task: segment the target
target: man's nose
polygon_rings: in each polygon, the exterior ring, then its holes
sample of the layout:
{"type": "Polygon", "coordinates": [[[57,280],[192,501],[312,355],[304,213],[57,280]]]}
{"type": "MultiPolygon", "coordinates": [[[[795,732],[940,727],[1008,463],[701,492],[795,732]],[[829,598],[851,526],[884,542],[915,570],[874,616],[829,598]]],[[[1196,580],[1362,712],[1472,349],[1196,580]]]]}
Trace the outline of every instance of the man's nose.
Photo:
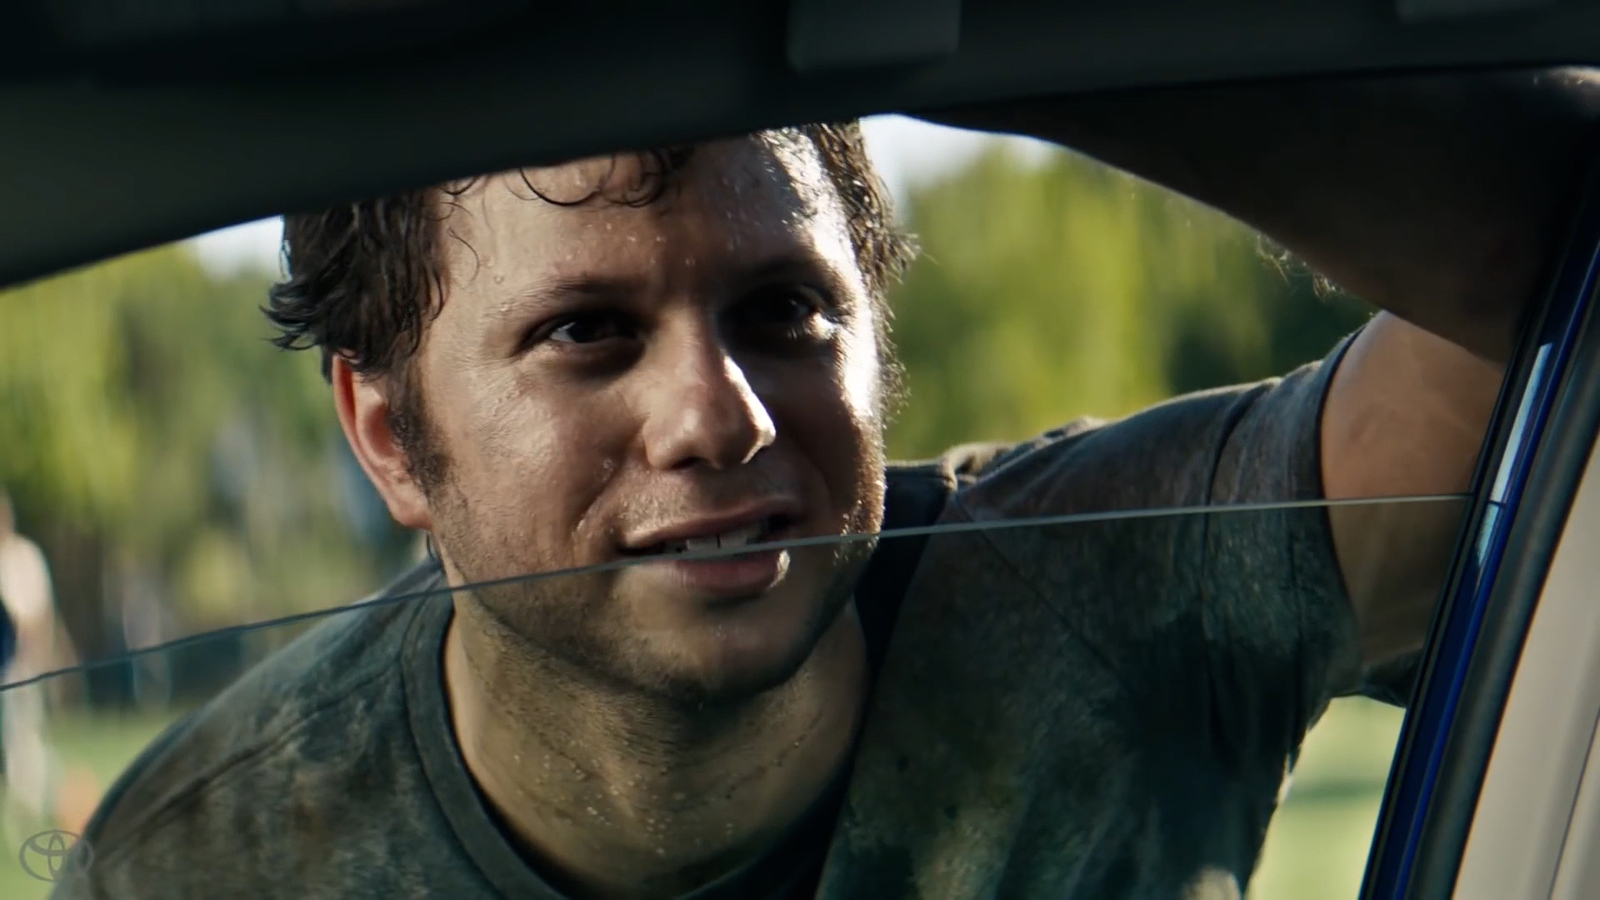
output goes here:
{"type": "Polygon", "coordinates": [[[746,463],[775,439],[776,426],[742,371],[718,340],[708,334],[683,335],[661,348],[662,358],[647,391],[643,439],[646,457],[652,468],[667,470],[700,464],[722,471],[746,463]]]}

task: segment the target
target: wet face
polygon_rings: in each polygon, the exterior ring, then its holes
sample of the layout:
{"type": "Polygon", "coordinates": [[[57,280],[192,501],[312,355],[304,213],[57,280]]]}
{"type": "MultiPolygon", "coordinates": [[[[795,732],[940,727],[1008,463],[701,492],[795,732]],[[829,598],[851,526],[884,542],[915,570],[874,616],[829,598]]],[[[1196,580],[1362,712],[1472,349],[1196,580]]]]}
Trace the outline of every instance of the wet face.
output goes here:
{"type": "Polygon", "coordinates": [[[542,578],[476,591],[472,600],[511,641],[610,686],[697,702],[744,697],[780,684],[796,672],[844,609],[868,548],[855,542],[692,562],[673,559],[677,552],[758,541],[872,532],[880,525],[883,498],[882,381],[872,304],[852,251],[842,211],[814,152],[804,140],[749,138],[701,146],[656,201],[638,208],[598,199],[571,208],[537,199],[583,196],[608,177],[621,184],[637,178],[639,161],[606,159],[483,179],[455,200],[442,224],[448,276],[442,311],[426,333],[415,370],[434,445],[444,460],[442,476],[426,490],[429,522],[455,581],[476,582],[627,560],[627,567],[599,573],[542,578]]]}

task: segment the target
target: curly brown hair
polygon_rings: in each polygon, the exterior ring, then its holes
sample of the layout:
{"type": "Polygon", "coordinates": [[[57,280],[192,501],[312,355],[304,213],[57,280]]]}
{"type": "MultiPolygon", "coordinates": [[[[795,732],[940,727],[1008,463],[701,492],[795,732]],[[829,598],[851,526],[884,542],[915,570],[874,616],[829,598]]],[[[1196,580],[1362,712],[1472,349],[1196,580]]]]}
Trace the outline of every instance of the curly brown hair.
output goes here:
{"type": "MultiPolygon", "coordinates": [[[[419,347],[424,330],[439,313],[445,277],[440,226],[450,199],[466,190],[476,179],[432,186],[285,217],[283,246],[289,276],[270,290],[266,314],[279,331],[273,342],[283,349],[321,348],[325,376],[334,353],[343,356],[354,371],[366,377],[402,373],[419,347]]],[[[884,297],[916,253],[912,240],[897,227],[886,192],[867,156],[858,121],[783,129],[809,139],[843,205],[851,242],[868,288],[888,321],[884,297]]],[[[643,151],[638,177],[606,200],[633,206],[647,206],[660,196],[672,176],[692,155],[692,146],[643,151]]],[[[600,189],[583,198],[556,200],[540,193],[545,202],[575,205],[593,200],[600,189]]]]}

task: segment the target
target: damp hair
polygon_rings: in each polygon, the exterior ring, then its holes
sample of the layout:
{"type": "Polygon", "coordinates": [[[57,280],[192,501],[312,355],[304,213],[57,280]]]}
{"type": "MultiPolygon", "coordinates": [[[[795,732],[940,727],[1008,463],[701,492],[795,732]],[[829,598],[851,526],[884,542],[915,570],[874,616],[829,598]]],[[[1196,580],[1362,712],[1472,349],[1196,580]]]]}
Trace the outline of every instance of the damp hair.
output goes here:
{"type": "MultiPolygon", "coordinates": [[[[273,343],[284,349],[320,349],[325,377],[336,354],[361,377],[403,376],[420,346],[424,332],[441,310],[445,282],[444,243],[451,238],[444,225],[452,203],[481,179],[474,178],[386,195],[285,217],[283,247],[287,277],[270,289],[265,313],[278,332],[273,343]]],[[[854,254],[866,285],[881,313],[880,342],[887,344],[887,292],[915,255],[914,243],[897,226],[886,191],[867,157],[858,121],[767,131],[758,136],[799,138],[810,143],[840,201],[854,254]]],[[[561,198],[537,189],[522,169],[522,183],[541,201],[569,207],[602,202],[643,208],[657,202],[696,150],[690,145],[613,155],[611,171],[587,194],[561,198]],[[630,155],[638,158],[631,177],[618,184],[613,175],[619,162],[630,155]]]]}

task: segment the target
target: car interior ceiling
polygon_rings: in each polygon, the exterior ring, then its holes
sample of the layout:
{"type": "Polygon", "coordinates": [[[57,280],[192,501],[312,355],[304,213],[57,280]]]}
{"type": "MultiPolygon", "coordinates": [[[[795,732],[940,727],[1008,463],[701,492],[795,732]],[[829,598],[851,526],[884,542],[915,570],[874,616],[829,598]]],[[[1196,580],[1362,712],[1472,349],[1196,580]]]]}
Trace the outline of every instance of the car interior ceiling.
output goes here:
{"type": "Polygon", "coordinates": [[[0,221],[0,285],[241,221],[447,177],[791,123],[1033,95],[1295,75],[1499,64],[1558,64],[1600,55],[1600,3],[1530,4],[1521,0],[1401,0],[1396,6],[1336,0],[1272,7],[1240,2],[1080,6],[1042,2],[909,4],[901,0],[751,4],[727,2],[620,10],[566,6],[550,12],[520,0],[359,5],[360,15],[318,12],[344,4],[251,4],[268,12],[253,18],[226,2],[116,5],[120,19],[87,0],[34,0],[7,9],[0,66],[0,188],[10,200],[0,221]],[[473,142],[450,141],[423,126],[431,110],[469,97],[482,126],[473,142]]]}

